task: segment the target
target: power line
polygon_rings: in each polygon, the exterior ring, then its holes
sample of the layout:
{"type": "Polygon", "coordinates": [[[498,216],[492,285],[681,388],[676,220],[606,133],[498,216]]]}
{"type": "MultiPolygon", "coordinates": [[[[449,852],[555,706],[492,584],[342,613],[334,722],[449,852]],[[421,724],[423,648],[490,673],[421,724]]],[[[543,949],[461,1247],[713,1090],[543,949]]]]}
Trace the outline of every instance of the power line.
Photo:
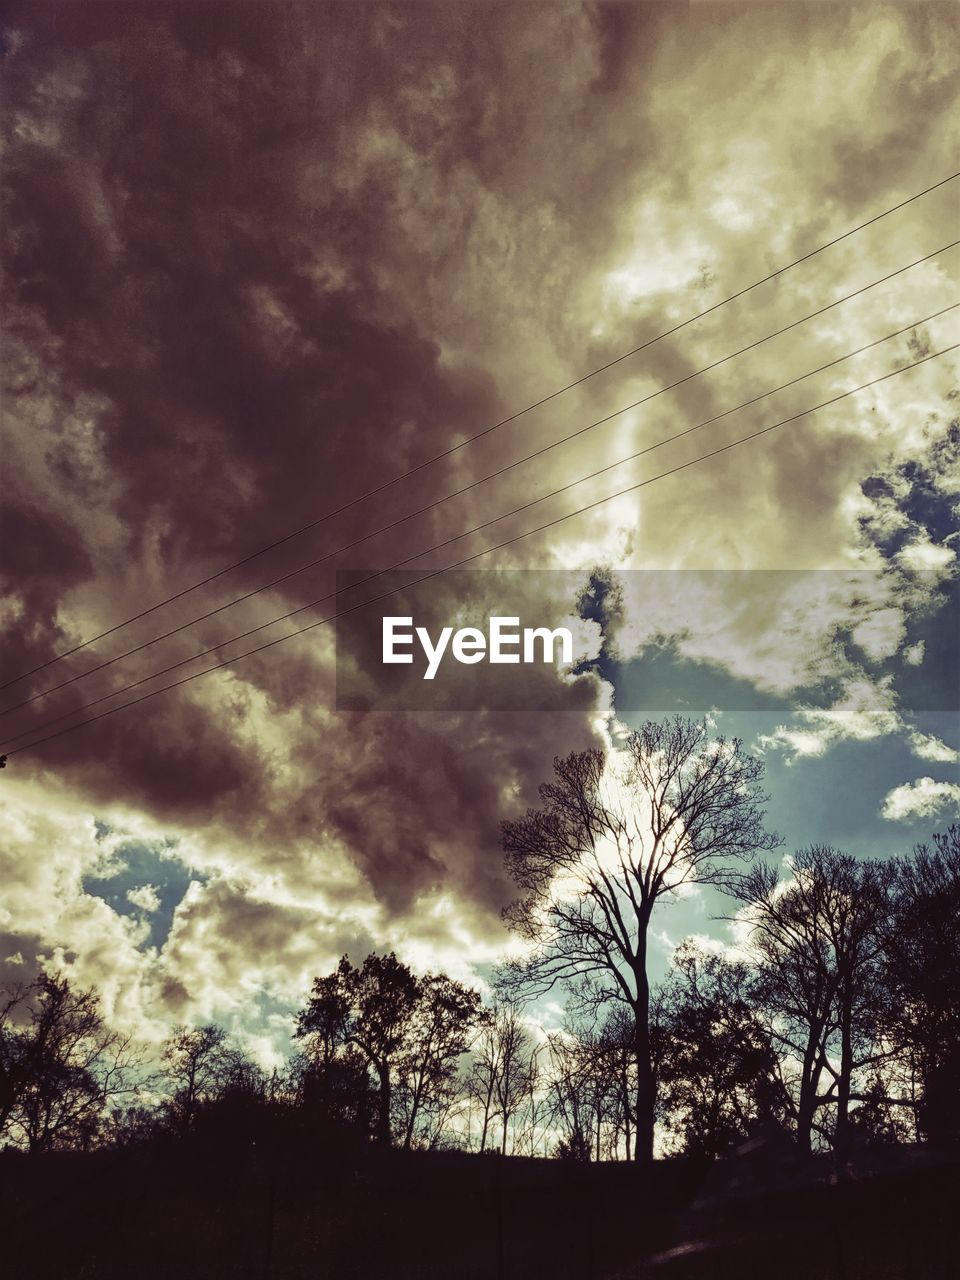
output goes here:
{"type": "MultiPolygon", "coordinates": [[[[432,571],[404,586],[408,588],[461,567],[493,552],[514,544],[536,533],[546,530],[612,501],[767,434],[783,426],[838,402],[960,348],[960,343],[956,343],[878,377],[811,407],[672,468],[608,495],[603,498],[465,557],[461,560],[432,571]]],[[[394,595],[399,588],[391,590],[305,625],[289,635],[279,637],[166,685],[51,734],[8,751],[2,758],[39,746],[163,693],[273,647],[285,641],[304,634],[308,631],[394,595]]],[[[67,714],[77,714],[96,704],[156,678],[206,654],[197,655],[155,673],[90,703],[75,709],[67,714]]],[[[553,494],[535,500],[487,523],[494,524],[564,490],[558,490],[553,494]]],[[[418,552],[392,569],[448,544],[443,543],[424,552],[418,552]]],[[[238,636],[206,651],[207,654],[245,637],[238,636]]],[[[41,725],[20,735],[25,736],[32,732],[42,731],[48,725],[41,725]]],[[[582,477],[563,488],[569,488],[591,477],[582,477]]],[[[317,601],[294,612],[301,612],[323,602],[317,601]]],[[[371,579],[366,578],[351,586],[357,586],[371,579]]],[[[374,577],[391,570],[381,570],[374,577]]],[[[447,541],[456,541],[465,534],[447,541]]],[[[474,532],[486,526],[477,526],[474,532]]]]}
{"type": "MultiPolygon", "coordinates": [[[[174,627],[63,681],[0,710],[1,718],[78,682],[249,599],[364,543],[475,488],[551,451],[672,390],[812,320],[960,244],[960,239],[885,275],[689,374],[565,436],[487,474],[358,538],[210,610],[183,622],[174,627]]],[[[877,341],[884,341],[953,309],[949,306],[877,341]]],[[[673,439],[668,437],[647,449],[647,452],[673,439]]]]}
{"type": "MultiPolygon", "coordinates": [[[[697,424],[653,443],[631,454],[474,527],[365,576],[351,586],[358,586],[404,566],[412,560],[441,549],[501,521],[552,498],[578,485],[645,455],[666,444],[671,443],[801,381],[834,366],[946,312],[956,309],[960,304],[952,305],[859,348],[697,424]]],[[[6,740],[8,744],[67,719],[71,716],[208,655],[229,644],[248,637],[326,602],[339,594],[335,589],[326,595],[188,657],[63,713],[6,740]]]]}
{"type": "MultiPolygon", "coordinates": [[[[648,453],[664,444],[672,442],[796,383],[897,335],[894,333],[836,359],[821,367],[770,390],[704,421],[644,448],[519,506],[430,547],[420,550],[401,560],[371,573],[351,584],[351,588],[376,579],[426,555],[441,549],[563,493],[576,486],[648,453]]],[[[315,600],[181,660],[50,719],[7,740],[12,743],[150,681],[217,651],[227,645],[249,637],[322,604],[338,595],[340,590],[334,590],[315,600]]],[[[952,310],[959,304],[943,310],[952,310]]]]}
{"type": "Polygon", "coordinates": [[[562,395],[734,301],[874,224],[960,177],[957,171],[824,243],[681,322],[460,442],[370,489],[326,513],[137,613],[1,684],[0,691],[39,672],[199,589],[354,507],[368,498],[375,496],[562,395]]]}

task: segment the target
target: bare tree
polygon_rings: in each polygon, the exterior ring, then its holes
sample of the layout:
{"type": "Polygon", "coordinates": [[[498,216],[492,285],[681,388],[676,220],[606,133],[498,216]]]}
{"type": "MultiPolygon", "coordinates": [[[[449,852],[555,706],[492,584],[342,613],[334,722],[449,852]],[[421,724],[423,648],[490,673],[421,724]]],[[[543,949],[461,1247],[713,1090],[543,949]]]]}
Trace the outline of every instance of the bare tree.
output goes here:
{"type": "Polygon", "coordinates": [[[589,977],[600,983],[607,998],[621,1002],[631,1013],[636,1070],[635,1159],[646,1162],[653,1158],[655,1085],[650,1026],[650,987],[647,972],[647,936],[654,905],[692,882],[719,882],[729,861],[747,858],[780,842],[763,827],[762,765],[744,753],[740,740],[710,739],[706,724],[677,718],[663,723],[650,722],[632,734],[614,760],[597,749],[555,760],[555,781],[540,787],[541,807],[501,825],[506,864],[522,895],[505,913],[510,924],[535,947],[529,960],[507,966],[502,979],[505,989],[540,994],[557,984],[589,977]]]}
{"type": "Polygon", "coordinates": [[[495,1106],[495,1095],[499,1056],[497,1030],[494,1011],[484,1008],[479,1019],[479,1031],[471,1050],[472,1056],[465,1086],[471,1105],[476,1105],[480,1111],[481,1125],[479,1148],[481,1153],[487,1149],[487,1142],[495,1106]]]}
{"type": "Polygon", "coordinates": [[[530,1156],[536,1156],[545,1117],[548,1110],[548,1097],[543,1087],[542,1056],[545,1047],[542,1041],[531,1048],[525,1072],[526,1094],[516,1114],[514,1151],[526,1150],[530,1156]]]}
{"type": "Polygon", "coordinates": [[[592,1111],[589,1095],[589,1074],[580,1042],[570,1030],[552,1033],[547,1039],[548,1053],[547,1079],[551,1101],[550,1116],[551,1127],[561,1134],[554,1152],[558,1157],[586,1161],[590,1159],[592,1148],[592,1111]]]}
{"type": "Polygon", "coordinates": [[[404,1150],[410,1148],[420,1127],[426,1126],[429,1146],[436,1141],[439,1124],[448,1119],[455,1101],[456,1073],[460,1058],[467,1050],[480,1007],[480,994],[445,975],[428,974],[419,982],[416,1003],[406,1030],[403,1047],[397,1063],[398,1087],[404,1150]]]}
{"type": "Polygon", "coordinates": [[[395,1063],[402,1050],[419,995],[419,985],[414,973],[392,953],[382,957],[372,952],[357,969],[343,956],[334,974],[315,979],[310,1000],[298,1016],[297,1036],[318,1038],[333,1050],[340,1043],[356,1046],[376,1074],[379,1090],[377,1133],[379,1142],[387,1148],[392,1144],[391,1119],[393,1104],[393,1079],[395,1063]]]}
{"type": "Polygon", "coordinates": [[[661,1022],[664,1050],[661,1071],[665,1117],[670,1128],[682,1139],[684,1150],[717,1157],[754,1132],[778,1125],[785,1108],[785,1088],[781,1074],[781,1065],[770,1031],[753,1002],[752,973],[745,964],[732,962],[688,943],[679,948],[663,990],[661,1022]]]}
{"type": "Polygon", "coordinates": [[[498,1064],[495,1087],[496,1105],[501,1124],[501,1155],[506,1153],[509,1122],[514,1118],[526,1099],[535,1067],[532,1040],[515,1007],[508,1004],[497,1010],[498,1064]]]}
{"type": "Polygon", "coordinates": [[[217,1097],[227,1084],[234,1063],[225,1030],[211,1024],[196,1028],[175,1026],[161,1048],[161,1079],[165,1082],[169,1095],[165,1105],[165,1110],[174,1129],[182,1134],[188,1133],[195,1125],[201,1106],[217,1097]]]}
{"type": "Polygon", "coordinates": [[[875,1065],[882,1053],[874,1049],[882,928],[888,909],[889,870],[877,863],[859,860],[826,846],[815,846],[795,854],[789,879],[783,880],[775,868],[757,865],[736,887],[737,896],[746,904],[752,947],[761,977],[755,991],[772,1015],[772,1029],[784,1052],[799,1062],[794,1110],[798,1143],[803,1151],[810,1151],[814,1129],[831,1140],[841,1155],[848,1142],[850,1105],[855,1070],[875,1065]],[[833,1134],[817,1121],[819,1108],[836,1107],[833,1134]],[[819,1093],[823,1079],[830,1080],[825,1092],[819,1093]]]}
{"type": "MultiPolygon", "coordinates": [[[[635,1082],[636,1066],[633,1049],[633,1031],[629,1010],[621,1005],[615,1005],[608,1013],[601,1028],[599,1038],[615,1099],[613,1106],[613,1156],[619,1159],[619,1142],[622,1134],[624,1157],[629,1159],[632,1152],[632,1136],[635,1117],[636,1086],[635,1082]]],[[[659,1079],[662,1054],[662,1037],[660,1030],[659,992],[651,995],[651,1052],[655,1078],[659,1079]]]]}
{"type": "Polygon", "coordinates": [[[467,1088],[471,1097],[479,1106],[482,1117],[480,1151],[486,1150],[491,1127],[498,1118],[500,1122],[500,1151],[506,1153],[510,1123],[527,1101],[535,1086],[537,1072],[536,1053],[532,1039],[515,1006],[509,1002],[504,1002],[485,1012],[475,1044],[467,1088]]]}
{"type": "Polygon", "coordinates": [[[131,1040],[106,1025],[96,992],[74,989],[65,976],[42,974],[35,982],[7,992],[0,1009],[0,1134],[13,1144],[35,1151],[91,1145],[104,1118],[107,1105],[136,1095],[136,1071],[143,1063],[131,1040]]]}
{"type": "MultiPolygon", "coordinates": [[[[592,1076],[591,1099],[595,1123],[593,1142],[596,1159],[619,1158],[621,1136],[625,1158],[630,1158],[636,1090],[635,1085],[635,1056],[633,1052],[633,1031],[628,1011],[621,1004],[607,1011],[603,1020],[594,1028],[580,1030],[581,1052],[592,1076]]],[[[660,1079],[660,1059],[659,992],[651,993],[651,1051],[654,1079],[660,1079]]]]}
{"type": "Polygon", "coordinates": [[[617,1006],[601,1021],[569,1018],[562,1031],[551,1034],[547,1041],[547,1065],[545,1073],[552,1126],[561,1133],[559,1153],[572,1158],[601,1160],[619,1158],[621,1137],[624,1155],[629,1159],[633,1153],[632,1145],[635,1062],[633,1024],[626,1010],[617,1006]]]}
{"type": "Polygon", "coordinates": [[[946,833],[934,835],[933,846],[918,844],[910,858],[899,860],[894,866],[893,905],[883,936],[883,980],[887,998],[883,1028],[904,1067],[908,1083],[908,1094],[887,1101],[912,1108],[918,1133],[937,1143],[960,1144],[960,826],[953,825],[946,833]]]}

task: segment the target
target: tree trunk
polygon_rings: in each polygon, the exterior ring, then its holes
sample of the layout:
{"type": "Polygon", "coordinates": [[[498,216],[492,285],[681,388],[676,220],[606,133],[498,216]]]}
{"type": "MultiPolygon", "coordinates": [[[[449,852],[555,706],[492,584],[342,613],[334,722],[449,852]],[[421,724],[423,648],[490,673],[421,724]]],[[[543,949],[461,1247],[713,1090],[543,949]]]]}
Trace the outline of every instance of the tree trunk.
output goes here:
{"type": "Polygon", "coordinates": [[[805,1072],[801,1080],[800,1094],[798,1104],[796,1137],[798,1146],[802,1154],[807,1155],[811,1154],[812,1138],[812,1126],[815,1107],[815,1103],[809,1077],[805,1072]]]}
{"type": "Polygon", "coordinates": [[[482,1154],[485,1150],[489,1124],[490,1110],[492,1096],[489,1092],[484,1106],[480,1150],[482,1154]]]}
{"type": "Polygon", "coordinates": [[[404,1139],[404,1150],[410,1150],[415,1129],[415,1125],[424,1089],[424,1072],[421,1071],[417,1079],[411,1103],[410,1113],[404,1139]]]}
{"type": "Polygon", "coordinates": [[[812,1129],[817,1103],[816,1096],[820,1073],[816,1062],[820,1051],[819,1037],[822,1031],[819,1027],[811,1028],[803,1058],[797,1114],[797,1144],[802,1154],[809,1155],[812,1150],[812,1129]]]}
{"type": "Polygon", "coordinates": [[[634,970],[637,987],[637,1001],[634,1009],[635,1021],[635,1049],[637,1061],[637,1097],[635,1147],[634,1157],[637,1164],[649,1164],[653,1162],[654,1141],[655,1085],[652,1068],[649,1017],[649,984],[646,971],[646,932],[648,920],[641,920],[637,955],[634,970]]]}
{"type": "Polygon", "coordinates": [[[379,1098],[380,1102],[377,1131],[377,1140],[384,1148],[389,1148],[391,1144],[390,1114],[391,1092],[390,1067],[389,1063],[378,1064],[379,1086],[379,1098]]]}
{"type": "Polygon", "coordinates": [[[487,1079],[487,1086],[484,1102],[483,1123],[481,1139],[481,1152],[485,1152],[491,1117],[493,1113],[493,1103],[496,1086],[496,1078],[492,1066],[487,1079]]]}
{"type": "Polygon", "coordinates": [[[630,1160],[632,1131],[630,1116],[630,1096],[628,1067],[624,1066],[621,1084],[625,1147],[625,1159],[630,1160]]]}
{"type": "Polygon", "coordinates": [[[849,1145],[849,1109],[853,1063],[852,1028],[852,992],[844,989],[841,994],[841,1045],[839,1078],[837,1084],[837,1112],[835,1136],[835,1152],[838,1158],[842,1159],[846,1157],[849,1145]]]}

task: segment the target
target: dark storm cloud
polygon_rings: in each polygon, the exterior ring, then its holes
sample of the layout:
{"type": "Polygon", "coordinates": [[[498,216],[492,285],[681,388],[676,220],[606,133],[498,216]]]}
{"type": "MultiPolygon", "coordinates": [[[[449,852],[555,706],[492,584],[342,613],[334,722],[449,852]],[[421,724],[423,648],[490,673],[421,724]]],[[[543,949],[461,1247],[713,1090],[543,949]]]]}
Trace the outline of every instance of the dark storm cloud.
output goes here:
{"type": "MultiPolygon", "coordinates": [[[[52,47],[28,27],[25,47],[13,64],[11,97],[57,133],[54,145],[15,138],[6,173],[12,199],[9,268],[38,324],[61,340],[68,384],[106,399],[97,434],[105,463],[121,485],[117,506],[134,553],[156,518],[164,560],[180,567],[254,546],[340,497],[434,452],[452,431],[468,429],[492,405],[474,381],[438,370],[438,347],[409,320],[382,323],[364,249],[377,234],[376,202],[338,203],[334,191],[320,202],[300,190],[306,157],[321,179],[333,168],[337,130],[322,91],[308,84],[309,58],[264,70],[224,48],[210,48],[177,6],[168,24],[157,5],[105,33],[102,6],[94,5],[92,30],[76,29],[63,45],[52,47]],[[326,278],[330,247],[349,262],[340,284],[326,278]]],[[[320,9],[320,26],[336,26],[344,11],[320,9]]],[[[281,26],[292,26],[297,10],[272,13],[281,26]]],[[[260,8],[260,21],[269,27],[271,10],[260,8]]]]}
{"type": "Polygon", "coordinates": [[[11,497],[5,500],[0,511],[0,594],[19,597],[17,614],[10,622],[4,638],[6,657],[13,671],[35,663],[34,653],[53,636],[63,642],[64,636],[57,623],[56,608],[60,595],[92,572],[91,562],[73,528],[55,513],[42,512],[11,497]]]}
{"type": "MultiPolygon", "coordinates": [[[[89,579],[86,635],[439,451],[502,415],[504,406],[488,376],[445,349],[444,335],[403,285],[463,249],[475,211],[456,197],[441,200],[437,243],[404,221],[400,189],[408,177],[383,164],[352,176],[359,131],[385,111],[424,174],[466,165],[480,181],[528,199],[543,177],[503,141],[521,129],[542,128],[536,89],[510,74],[512,16],[503,8],[503,28],[472,10],[342,6],[149,4],[69,6],[16,7],[8,21],[10,43],[7,271],[19,291],[17,338],[25,354],[52,351],[50,363],[20,390],[22,482],[27,493],[55,475],[59,515],[37,533],[51,547],[42,606],[26,591],[23,627],[35,662],[64,647],[49,623],[65,592],[89,579]],[[434,105],[429,99],[435,75],[455,77],[434,105]],[[96,506],[110,512],[109,530],[90,525],[96,506]]],[[[282,852],[284,842],[332,838],[345,844],[381,897],[399,907],[448,882],[498,908],[506,893],[496,853],[496,819],[510,790],[534,784],[557,747],[556,723],[494,722],[405,723],[374,716],[331,722],[319,710],[332,699],[317,641],[279,648],[236,669],[244,684],[210,702],[198,683],[45,746],[42,760],[100,804],[122,800],[173,822],[219,822],[273,845],[271,857],[302,863],[305,854],[282,852]],[[247,689],[300,716],[287,743],[302,772],[291,782],[269,747],[251,740],[247,689]]],[[[434,467],[414,483],[345,515],[331,527],[231,575],[229,594],[315,557],[451,486],[449,467],[434,467]]],[[[333,565],[295,579],[252,612],[232,613],[127,664],[117,681],[139,676],[333,589],[333,565]]],[[[358,554],[365,564],[408,553],[463,527],[462,516],[446,514],[410,524],[358,554]]],[[[19,716],[16,731],[114,688],[106,672],[19,716]]],[[[593,695],[561,695],[571,744],[589,740],[593,695]]],[[[162,629],[150,618],[96,652],[109,655],[162,629]]],[[[174,622],[200,611],[191,599],[176,607],[174,622]]],[[[612,46],[600,80],[616,79],[612,46]]],[[[65,670],[81,672],[91,660],[84,654],[65,670]]]]}
{"type": "Polygon", "coordinates": [[[397,912],[411,908],[421,894],[447,889],[490,909],[492,928],[496,913],[513,896],[500,856],[498,821],[504,813],[535,799],[535,787],[545,778],[552,756],[559,750],[582,749],[594,743],[588,719],[582,711],[537,714],[424,712],[399,716],[354,712],[341,717],[342,742],[321,756],[314,792],[303,801],[354,853],[358,864],[384,903],[397,912]]]}
{"type": "Polygon", "coordinates": [[[5,931],[0,931],[0,990],[20,987],[33,982],[41,970],[45,949],[39,936],[5,931]]]}

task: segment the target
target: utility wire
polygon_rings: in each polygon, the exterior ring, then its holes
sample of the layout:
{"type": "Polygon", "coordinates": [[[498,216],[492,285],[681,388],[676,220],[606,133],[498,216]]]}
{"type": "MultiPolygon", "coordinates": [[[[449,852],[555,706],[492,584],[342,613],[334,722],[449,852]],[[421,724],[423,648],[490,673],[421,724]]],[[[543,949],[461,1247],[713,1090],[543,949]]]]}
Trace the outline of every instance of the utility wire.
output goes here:
{"type": "MultiPolygon", "coordinates": [[[[914,328],[918,325],[957,308],[960,304],[952,305],[861,347],[710,418],[656,442],[565,485],[540,496],[521,506],[513,509],[382,569],[373,571],[350,586],[358,586],[399,568],[413,560],[456,542],[533,506],[557,496],[569,489],[625,464],[764,399],[914,328]]],[[[138,680],[122,686],[6,740],[9,744],[120,694],[218,650],[228,644],[241,640],[326,602],[339,593],[335,590],[318,599],[238,635],[227,639],[138,680]]]]}
{"type": "Polygon", "coordinates": [[[368,498],[375,496],[562,395],[736,300],[832,247],[960,177],[960,171],[956,171],[846,231],[699,312],[519,410],[401,473],[367,490],[334,509],[261,547],[158,602],[1,684],[2,690],[45,669],[170,604],[354,507],[368,498]]]}
{"type": "MultiPolygon", "coordinates": [[[[551,528],[612,501],[767,434],[781,427],[838,402],[960,348],[959,342],[898,368],[822,402],[690,460],[558,517],[426,574],[410,583],[405,583],[403,590],[461,567],[495,551],[500,550],[546,529],[551,528]]],[[[396,588],[307,624],[290,634],[273,639],[203,670],[184,677],[158,689],[147,692],[136,698],[43,737],[10,750],[1,757],[4,761],[8,757],[44,744],[144,701],[159,694],[178,687],[298,636],[320,626],[394,595],[399,588],[396,588]]],[[[77,714],[101,702],[156,678],[206,654],[198,654],[189,658],[73,710],[69,714],[77,714]]],[[[506,514],[513,515],[563,491],[562,489],[533,501],[506,514]]],[[[397,568],[447,544],[443,544],[415,554],[391,568],[397,568]]],[[[244,637],[239,635],[204,652],[211,653],[244,637]]],[[[52,721],[17,736],[23,737],[32,732],[39,732],[56,721],[52,721]]],[[[323,601],[316,601],[293,612],[298,613],[315,606],[323,601]]],[[[567,489],[591,477],[582,477],[563,488],[567,489]]],[[[496,524],[507,516],[499,516],[486,524],[496,524]]],[[[370,580],[365,578],[348,589],[370,580]]],[[[464,534],[447,541],[458,541],[464,534]]],[[[391,570],[381,570],[375,577],[391,570]]],[[[477,532],[484,525],[468,532],[477,532]]]]}
{"type": "MultiPolygon", "coordinates": [[[[840,305],[960,244],[960,239],[949,244],[837,299],[832,302],[641,398],[465,485],[297,568],[289,571],[241,595],[99,663],[61,682],[0,710],[1,718],[76,683],[183,631],[254,597],[370,540],[475,488],[590,432],[629,411],[640,407],[662,395],[786,333],[840,305]]],[[[948,306],[876,341],[882,342],[954,309],[948,306]]],[[[676,438],[672,436],[648,447],[649,451],[676,438]]],[[[872,343],[841,358],[846,359],[877,343],[872,343]]],[[[813,370],[804,378],[822,370],[813,370]]]]}
{"type": "MultiPolygon", "coordinates": [[[[759,401],[827,368],[831,367],[897,335],[892,334],[836,359],[828,364],[790,381],[697,424],[579,478],[428,548],[413,553],[404,559],[368,574],[343,590],[348,590],[383,576],[421,558],[543,502],[547,501],[570,489],[648,453],[664,444],[672,442],[759,401]]],[[[340,594],[339,588],[309,603],[187,657],[50,719],[7,740],[12,743],[150,681],[250,636],[320,605],[340,594]]],[[[945,309],[952,310],[960,303],[945,309]]]]}

